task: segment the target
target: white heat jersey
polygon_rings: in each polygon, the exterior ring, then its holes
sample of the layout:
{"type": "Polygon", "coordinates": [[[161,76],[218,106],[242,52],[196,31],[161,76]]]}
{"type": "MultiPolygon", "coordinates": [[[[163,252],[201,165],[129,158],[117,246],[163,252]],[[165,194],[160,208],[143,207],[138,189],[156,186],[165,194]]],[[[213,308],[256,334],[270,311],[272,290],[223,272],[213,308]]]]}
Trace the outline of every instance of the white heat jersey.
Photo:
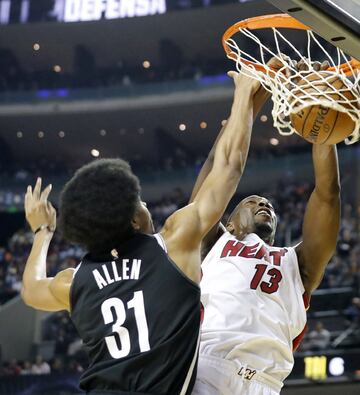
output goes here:
{"type": "Polygon", "coordinates": [[[306,311],[303,298],[304,290],[298,266],[297,256],[293,247],[283,248],[272,247],[263,242],[256,234],[250,234],[240,241],[227,231],[217,242],[206,257],[202,265],[203,276],[201,282],[202,300],[204,311],[200,349],[200,354],[231,360],[242,366],[247,365],[258,371],[265,373],[282,382],[291,371],[294,363],[292,348],[294,339],[300,335],[306,324],[306,311]]]}

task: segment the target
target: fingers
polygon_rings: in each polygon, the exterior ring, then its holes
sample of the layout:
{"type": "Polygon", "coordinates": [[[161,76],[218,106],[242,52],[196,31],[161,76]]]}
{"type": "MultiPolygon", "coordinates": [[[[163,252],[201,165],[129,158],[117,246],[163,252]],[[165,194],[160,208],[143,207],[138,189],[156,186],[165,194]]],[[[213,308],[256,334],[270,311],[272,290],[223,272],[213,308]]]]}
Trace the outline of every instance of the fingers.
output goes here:
{"type": "Polygon", "coordinates": [[[330,66],[330,65],[329,61],[325,60],[327,61],[322,62],[320,69],[321,70],[327,70],[330,66]]]}
{"type": "Polygon", "coordinates": [[[296,67],[298,71],[309,71],[312,69],[315,71],[322,71],[327,69],[330,67],[330,63],[327,61],[323,61],[322,63],[318,61],[313,61],[313,62],[306,58],[304,58],[297,62],[296,67]]]}
{"type": "Polygon", "coordinates": [[[32,188],[29,184],[28,186],[25,194],[25,202],[28,201],[29,201],[29,200],[32,196],[32,188]]]}
{"type": "Polygon", "coordinates": [[[25,196],[25,200],[29,201],[30,200],[38,201],[45,202],[47,199],[52,189],[52,184],[49,184],[41,193],[42,179],[38,177],[33,191],[32,188],[29,184],[25,196]]]}
{"type": "Polygon", "coordinates": [[[40,199],[40,200],[42,203],[46,202],[50,193],[52,189],[52,184],[49,184],[43,191],[41,194],[40,199]]]}
{"type": "Polygon", "coordinates": [[[297,62],[296,67],[297,71],[308,71],[309,69],[309,63],[307,59],[305,58],[304,58],[297,62]]]}
{"type": "Polygon", "coordinates": [[[37,200],[40,198],[40,194],[42,182],[42,179],[39,177],[38,177],[35,185],[33,193],[33,197],[37,200]]]}
{"type": "Polygon", "coordinates": [[[321,67],[321,63],[319,62],[313,62],[312,65],[314,70],[316,71],[320,71],[321,67]]]}
{"type": "Polygon", "coordinates": [[[56,211],[55,209],[50,202],[47,202],[47,204],[46,208],[48,216],[50,220],[49,222],[49,226],[51,231],[55,231],[56,227],[56,211]]]}
{"type": "Polygon", "coordinates": [[[268,66],[277,70],[278,70],[289,64],[290,61],[291,63],[291,59],[287,55],[280,53],[280,55],[278,56],[273,56],[267,63],[268,66]]]}

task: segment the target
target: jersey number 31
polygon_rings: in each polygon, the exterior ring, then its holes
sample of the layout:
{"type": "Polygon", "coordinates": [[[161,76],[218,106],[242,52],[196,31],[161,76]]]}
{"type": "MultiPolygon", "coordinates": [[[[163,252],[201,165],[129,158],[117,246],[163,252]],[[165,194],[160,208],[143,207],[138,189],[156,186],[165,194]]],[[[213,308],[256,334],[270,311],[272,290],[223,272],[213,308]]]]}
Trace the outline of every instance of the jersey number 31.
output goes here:
{"type": "MultiPolygon", "coordinates": [[[[125,306],[122,300],[118,298],[109,298],[102,303],[101,309],[105,325],[113,323],[112,332],[117,333],[121,345],[120,349],[115,335],[105,337],[106,345],[111,356],[115,359],[126,357],[130,352],[131,349],[130,336],[128,329],[122,326],[126,319],[126,311],[125,306]],[[112,310],[112,309],[115,311],[115,317],[112,310]]],[[[144,300],[142,291],[136,291],[133,298],[127,303],[128,310],[133,308],[138,332],[139,347],[141,352],[150,351],[148,326],[145,313],[144,300]]]]}

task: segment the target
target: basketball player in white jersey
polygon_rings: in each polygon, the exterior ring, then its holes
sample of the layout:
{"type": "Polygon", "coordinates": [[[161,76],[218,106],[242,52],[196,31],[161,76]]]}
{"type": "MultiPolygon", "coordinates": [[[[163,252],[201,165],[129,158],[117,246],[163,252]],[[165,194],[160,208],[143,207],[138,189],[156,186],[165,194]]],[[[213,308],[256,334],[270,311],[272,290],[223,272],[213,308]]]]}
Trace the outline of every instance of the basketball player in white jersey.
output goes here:
{"type": "MultiPolygon", "coordinates": [[[[340,219],[340,186],[336,146],[313,145],[313,161],[315,173],[315,186],[307,206],[303,223],[302,240],[296,247],[273,247],[277,218],[272,205],[266,198],[256,195],[250,196],[241,201],[231,215],[226,226],[215,226],[202,245],[207,254],[202,265],[203,276],[201,281],[202,299],[204,310],[197,381],[192,395],[276,395],[280,393],[284,380],[290,373],[294,363],[293,352],[302,338],[306,322],[306,311],[312,291],[318,287],[327,264],[335,251],[340,219]]],[[[198,178],[192,197],[196,199],[197,188],[201,186],[203,179],[212,167],[212,150],[198,178]]],[[[245,146],[242,156],[248,155],[245,146]]]]}

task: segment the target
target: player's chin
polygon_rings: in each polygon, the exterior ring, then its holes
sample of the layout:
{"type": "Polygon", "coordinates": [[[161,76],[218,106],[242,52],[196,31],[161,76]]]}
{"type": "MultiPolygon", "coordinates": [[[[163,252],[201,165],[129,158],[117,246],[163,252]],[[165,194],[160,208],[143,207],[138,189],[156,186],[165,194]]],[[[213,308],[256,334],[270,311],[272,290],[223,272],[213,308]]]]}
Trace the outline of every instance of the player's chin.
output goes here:
{"type": "Polygon", "coordinates": [[[274,224],[273,223],[272,218],[265,216],[258,218],[255,219],[255,226],[258,227],[267,228],[272,231],[273,229],[274,224]]]}
{"type": "Polygon", "coordinates": [[[255,227],[258,232],[265,236],[266,235],[270,235],[272,234],[274,229],[274,225],[271,219],[265,219],[261,220],[257,220],[255,223],[255,227]]]}

